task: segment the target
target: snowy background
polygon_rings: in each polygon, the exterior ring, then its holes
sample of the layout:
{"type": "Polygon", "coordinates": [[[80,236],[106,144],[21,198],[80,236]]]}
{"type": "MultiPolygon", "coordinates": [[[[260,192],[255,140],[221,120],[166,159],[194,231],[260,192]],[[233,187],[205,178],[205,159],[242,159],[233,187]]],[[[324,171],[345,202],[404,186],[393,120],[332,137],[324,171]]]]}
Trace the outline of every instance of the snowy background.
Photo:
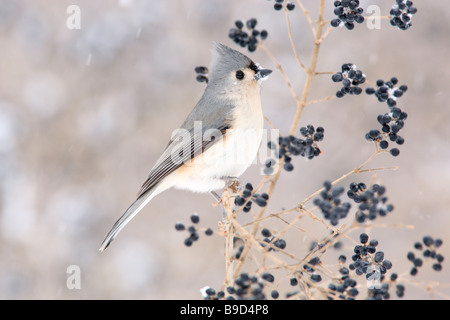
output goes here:
{"type": "MultiPolygon", "coordinates": [[[[198,212],[202,226],[216,228],[222,212],[211,206],[212,198],[206,195],[170,190],[155,198],[123,231],[106,252],[99,254],[98,249],[107,231],[132,201],[174,129],[181,124],[203,92],[204,85],[195,81],[194,66],[210,64],[212,41],[219,41],[236,48],[226,35],[236,19],[258,18],[258,28],[268,30],[267,46],[283,65],[297,92],[303,87],[304,75],[295,63],[287,36],[284,15],[272,9],[273,2],[257,0],[112,1],[88,1],[0,0],[0,299],[146,299],[201,298],[199,289],[205,286],[220,287],[224,273],[223,242],[220,237],[202,238],[189,249],[183,245],[185,234],[177,233],[173,227],[176,221],[188,222],[190,214],[198,212]],[[69,30],[66,25],[68,5],[77,4],[81,10],[81,29],[69,30]],[[81,273],[81,289],[69,290],[66,285],[69,265],[79,266],[81,273]]],[[[415,225],[414,229],[384,227],[370,230],[398,273],[407,273],[412,265],[404,257],[424,235],[443,238],[443,255],[450,260],[450,110],[449,106],[450,60],[450,10],[443,9],[446,1],[413,1],[420,12],[413,17],[413,28],[405,32],[390,26],[387,20],[382,21],[380,30],[368,30],[363,24],[351,32],[344,29],[333,30],[321,47],[318,71],[339,71],[342,63],[353,62],[373,81],[395,76],[410,88],[399,105],[409,115],[402,133],[406,141],[399,157],[380,156],[370,167],[399,165],[398,171],[379,171],[377,178],[384,185],[396,211],[381,223],[415,225]]],[[[324,153],[312,161],[294,159],[295,171],[283,173],[269,208],[274,211],[291,207],[319,188],[324,180],[334,180],[363,162],[374,149],[363,139],[366,131],[378,127],[376,116],[388,109],[366,94],[356,97],[350,96],[306,107],[300,124],[323,125],[326,139],[320,146],[324,153]]],[[[275,71],[262,86],[263,111],[282,134],[287,134],[296,107],[279,73],[275,71]]],[[[311,53],[311,31],[297,7],[290,15],[297,48],[307,64],[311,53]]],[[[421,268],[416,281],[450,283],[450,267],[446,260],[440,273],[433,272],[430,265],[421,268]]],[[[314,80],[310,99],[333,96],[340,86],[324,76],[314,80]]],[[[307,250],[311,240],[320,239],[327,232],[311,223],[311,233],[290,245],[307,250]]],[[[419,284],[406,286],[406,297],[431,298],[419,284]]],[[[267,68],[276,69],[262,50],[248,55],[267,68]]],[[[385,15],[394,1],[361,1],[363,9],[370,3],[379,5],[385,15]]],[[[253,167],[241,178],[245,181],[259,182],[259,167],[253,167]]],[[[344,181],[344,187],[354,180],[370,182],[370,173],[344,181]]],[[[304,0],[314,17],[316,0],[304,0]]],[[[332,1],[328,1],[326,19],[332,19],[332,1]]],[[[438,289],[450,297],[450,288],[438,289]]]]}

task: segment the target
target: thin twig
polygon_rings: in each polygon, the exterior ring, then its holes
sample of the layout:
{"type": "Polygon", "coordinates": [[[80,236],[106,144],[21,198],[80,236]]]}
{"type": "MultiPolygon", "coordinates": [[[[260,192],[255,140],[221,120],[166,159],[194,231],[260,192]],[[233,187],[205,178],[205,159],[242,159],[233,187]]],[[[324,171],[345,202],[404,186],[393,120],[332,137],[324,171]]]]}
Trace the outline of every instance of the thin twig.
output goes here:
{"type": "Polygon", "coordinates": [[[322,35],[319,40],[321,42],[325,39],[334,28],[335,27],[330,27],[332,26],[328,27],[322,35]]]}
{"type": "Polygon", "coordinates": [[[288,33],[289,38],[292,49],[296,60],[300,67],[306,72],[308,71],[307,69],[302,62],[300,58],[296,49],[292,33],[291,28],[288,10],[285,8],[284,7],[284,12],[285,14],[287,27],[288,33]]]}
{"type": "Polygon", "coordinates": [[[306,9],[300,0],[298,0],[296,1],[301,10],[302,10],[303,14],[307,20],[310,26],[313,36],[316,37],[316,32],[317,32],[314,26],[314,24],[309,14],[308,10],[306,10],[306,9]]]}
{"type": "Polygon", "coordinates": [[[268,116],[264,115],[264,119],[267,123],[272,129],[276,130],[276,128],[267,117],[268,116]]]}
{"type": "Polygon", "coordinates": [[[325,72],[316,72],[315,75],[328,75],[333,74],[336,72],[327,71],[323,71],[325,72]]]}
{"type": "Polygon", "coordinates": [[[258,47],[265,51],[276,67],[280,72],[287,85],[288,88],[292,96],[298,105],[298,103],[299,99],[293,88],[289,79],[287,75],[281,65],[278,61],[263,43],[260,43],[258,47]]]}
{"type": "Polygon", "coordinates": [[[302,114],[303,110],[306,105],[307,98],[311,87],[312,81],[314,77],[317,64],[318,56],[321,42],[319,41],[323,30],[323,26],[321,22],[323,21],[325,4],[325,0],[320,0],[319,14],[317,24],[317,28],[315,36],[312,55],[309,68],[308,67],[307,77],[300,100],[300,104],[297,106],[297,110],[289,132],[290,134],[294,134],[296,130],[302,114]]]}
{"type": "Polygon", "coordinates": [[[334,99],[337,98],[335,94],[334,96],[331,96],[320,99],[312,100],[307,102],[306,105],[309,105],[318,103],[326,101],[329,101],[334,99]]]}
{"type": "MultiPolygon", "coordinates": [[[[262,43],[261,46],[275,64],[282,74],[293,96],[297,103],[297,109],[290,130],[290,134],[294,134],[298,125],[303,110],[306,105],[307,98],[309,93],[313,77],[314,77],[317,63],[320,46],[320,42],[319,40],[322,34],[323,28],[322,22],[324,19],[325,0],[320,0],[319,13],[317,23],[317,28],[315,33],[314,46],[309,68],[307,70],[307,77],[300,100],[299,100],[292,87],[286,75],[281,66],[266,47],[262,43]]],[[[274,190],[281,173],[284,162],[284,160],[280,159],[279,167],[270,181],[267,193],[270,197],[274,190]]],[[[258,230],[259,224],[255,222],[252,226],[250,234],[254,236],[258,230]]],[[[263,216],[266,207],[261,207],[255,219],[258,220],[263,216]]],[[[245,260],[249,250],[246,245],[241,255],[241,261],[245,260]]],[[[238,264],[235,270],[235,274],[238,274],[241,268],[242,264],[238,264]]],[[[304,8],[300,2],[298,1],[300,7],[304,8]]]]}
{"type": "MultiPolygon", "coordinates": [[[[398,168],[399,167],[387,167],[371,169],[363,169],[374,157],[380,153],[377,149],[366,161],[357,168],[355,168],[343,175],[339,178],[331,182],[332,186],[347,178],[348,177],[353,174],[357,174],[365,172],[377,171],[382,170],[387,170],[389,169],[394,170],[398,168]]],[[[305,204],[318,195],[325,189],[321,188],[309,196],[298,205],[299,208],[303,208],[305,204]]]]}

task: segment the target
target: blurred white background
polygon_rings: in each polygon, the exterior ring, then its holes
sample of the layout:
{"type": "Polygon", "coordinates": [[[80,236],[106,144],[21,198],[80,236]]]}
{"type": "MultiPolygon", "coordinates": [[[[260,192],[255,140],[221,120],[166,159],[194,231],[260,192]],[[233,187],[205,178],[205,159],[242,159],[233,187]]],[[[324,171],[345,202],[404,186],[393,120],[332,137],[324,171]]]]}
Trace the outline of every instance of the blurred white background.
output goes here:
{"type": "MultiPolygon", "coordinates": [[[[301,93],[305,76],[295,63],[287,35],[284,14],[273,10],[273,1],[208,0],[160,1],[118,0],[85,1],[1,0],[0,8],[0,299],[201,299],[200,288],[208,285],[219,289],[224,276],[223,240],[217,236],[202,238],[189,249],[182,244],[186,234],[174,231],[175,221],[189,222],[190,214],[198,212],[202,226],[216,228],[221,215],[209,195],[170,190],[156,197],[123,231],[106,252],[99,254],[98,249],[107,231],[133,200],[174,129],[180,125],[202,94],[205,85],[195,81],[194,66],[210,64],[212,41],[218,41],[238,49],[227,36],[236,19],[258,18],[257,29],[268,29],[269,36],[265,43],[287,71],[297,93],[301,93]],[[81,290],[68,290],[66,268],[75,264],[81,269],[81,290]],[[66,25],[68,6],[74,4],[81,8],[81,29],[69,30],[66,25]]],[[[413,27],[405,32],[390,26],[388,20],[382,20],[380,30],[368,30],[364,23],[351,32],[342,28],[333,30],[322,44],[317,71],[339,71],[342,63],[353,62],[373,81],[395,76],[410,88],[398,105],[409,114],[402,135],[406,141],[398,158],[381,155],[369,167],[399,165],[399,170],[377,172],[377,178],[386,188],[390,200],[395,206],[394,213],[379,223],[415,225],[414,229],[384,227],[370,230],[398,273],[408,273],[411,265],[404,256],[425,235],[443,238],[443,255],[449,260],[450,194],[450,128],[449,87],[450,12],[445,1],[416,1],[419,12],[413,17],[413,27]]],[[[375,116],[388,110],[373,97],[364,94],[307,106],[300,123],[325,127],[325,139],[321,146],[323,154],[313,161],[294,160],[295,171],[283,173],[268,212],[292,207],[320,187],[324,180],[334,180],[362,163],[374,149],[364,139],[365,132],[378,126],[375,116]]],[[[287,134],[295,111],[295,105],[279,72],[275,71],[262,86],[263,111],[281,134],[287,134]]],[[[309,63],[312,39],[309,26],[297,7],[290,15],[296,46],[304,62],[309,63]]],[[[416,281],[450,284],[450,268],[446,260],[441,273],[431,271],[431,265],[422,266],[416,281]]],[[[340,86],[324,76],[314,79],[310,100],[334,95],[340,86]]],[[[329,233],[322,227],[306,222],[301,227],[311,230],[307,237],[300,235],[298,242],[288,244],[306,252],[310,242],[329,233]]],[[[447,296],[429,294],[419,284],[406,284],[406,298],[450,297],[450,290],[447,286],[437,289],[447,296]]],[[[239,49],[265,67],[276,69],[262,49],[252,53],[239,49]]],[[[386,15],[394,1],[360,1],[363,8],[376,3],[386,15]]],[[[259,166],[254,166],[241,179],[257,183],[260,179],[259,166]]],[[[371,174],[366,174],[343,181],[344,187],[353,181],[370,182],[371,174]]],[[[317,12],[317,0],[304,0],[313,18],[317,12]]],[[[334,19],[332,1],[328,1],[326,19],[334,19]]]]}

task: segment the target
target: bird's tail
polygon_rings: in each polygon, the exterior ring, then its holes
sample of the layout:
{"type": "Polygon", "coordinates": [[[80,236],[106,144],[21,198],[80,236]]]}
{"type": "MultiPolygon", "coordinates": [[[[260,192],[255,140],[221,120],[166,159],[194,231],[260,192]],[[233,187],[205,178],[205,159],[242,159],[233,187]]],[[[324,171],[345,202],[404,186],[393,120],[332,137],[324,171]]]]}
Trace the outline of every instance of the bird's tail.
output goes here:
{"type": "Polygon", "coordinates": [[[103,251],[107,248],[117,235],[134,216],[155,196],[160,192],[157,184],[139,196],[130,206],[126,211],[115,223],[105,238],[99,250],[99,251],[103,251]]]}

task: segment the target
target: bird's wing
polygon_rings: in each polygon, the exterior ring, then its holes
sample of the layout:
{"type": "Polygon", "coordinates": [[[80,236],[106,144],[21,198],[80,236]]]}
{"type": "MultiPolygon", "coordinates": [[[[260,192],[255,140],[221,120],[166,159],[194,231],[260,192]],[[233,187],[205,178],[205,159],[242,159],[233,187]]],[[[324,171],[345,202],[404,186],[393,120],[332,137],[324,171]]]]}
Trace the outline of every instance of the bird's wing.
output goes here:
{"type": "Polygon", "coordinates": [[[214,144],[221,140],[227,129],[231,128],[229,119],[230,111],[234,108],[226,101],[214,101],[216,108],[212,108],[204,102],[204,95],[202,98],[183,124],[175,133],[162,154],[152,169],[147,179],[142,186],[138,194],[138,197],[142,195],[149,189],[161,181],[161,180],[198,155],[202,153],[214,144]],[[201,121],[201,130],[195,129],[195,121],[201,121]],[[220,133],[219,137],[213,132],[220,133]]]}
{"type": "MultiPolygon", "coordinates": [[[[139,197],[167,176],[176,170],[184,164],[205,151],[220,139],[212,139],[204,138],[203,136],[192,131],[177,136],[171,140],[163,153],[150,173],[149,176],[142,186],[138,194],[139,197]]],[[[231,127],[228,125],[224,125],[216,129],[221,132],[220,138],[224,135],[226,130],[231,127]]]]}
{"type": "MultiPolygon", "coordinates": [[[[174,171],[185,162],[188,161],[211,146],[221,139],[212,139],[212,137],[216,138],[216,135],[209,136],[208,133],[202,138],[201,134],[186,134],[182,142],[177,142],[178,134],[171,140],[157,164],[152,170],[148,178],[142,187],[136,199],[126,211],[113,226],[105,238],[99,250],[104,251],[114,239],[117,235],[125,226],[152,198],[158,194],[158,187],[162,179],[174,171]]],[[[229,126],[224,125],[217,129],[221,138],[225,133],[229,126]]]]}
{"type": "MultiPolygon", "coordinates": [[[[195,134],[193,129],[191,132],[185,132],[185,134],[178,133],[171,140],[155,166],[152,170],[148,178],[143,185],[136,199],[132,204],[113,226],[105,238],[99,250],[104,251],[114,239],[117,235],[125,226],[152,198],[158,194],[158,187],[163,179],[168,175],[173,172],[183,164],[210,147],[221,139],[216,139],[217,135],[210,131],[212,135],[206,133],[204,137],[200,132],[195,134]],[[182,141],[178,141],[179,137],[183,137],[182,141]]],[[[220,132],[219,138],[223,137],[226,130],[231,126],[224,124],[218,127],[216,133],[220,132]]]]}

